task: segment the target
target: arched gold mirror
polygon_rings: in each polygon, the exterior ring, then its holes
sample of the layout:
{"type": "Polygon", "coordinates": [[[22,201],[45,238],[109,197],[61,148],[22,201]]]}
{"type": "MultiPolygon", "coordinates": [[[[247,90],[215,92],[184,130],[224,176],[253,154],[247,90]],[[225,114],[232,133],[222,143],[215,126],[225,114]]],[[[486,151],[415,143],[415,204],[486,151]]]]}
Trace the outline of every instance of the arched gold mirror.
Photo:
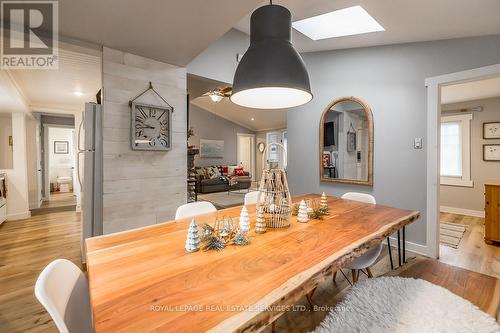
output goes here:
{"type": "Polygon", "coordinates": [[[373,185],[373,120],[371,111],[367,104],[355,97],[345,97],[333,101],[325,110],[322,115],[320,122],[320,181],[345,183],[369,185],[373,185]]]}

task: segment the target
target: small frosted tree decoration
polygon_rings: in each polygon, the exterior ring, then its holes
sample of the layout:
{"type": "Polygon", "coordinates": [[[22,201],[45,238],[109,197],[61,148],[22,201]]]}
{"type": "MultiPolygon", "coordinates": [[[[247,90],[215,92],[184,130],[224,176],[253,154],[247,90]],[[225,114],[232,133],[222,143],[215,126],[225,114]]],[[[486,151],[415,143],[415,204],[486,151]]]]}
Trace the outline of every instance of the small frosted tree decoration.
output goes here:
{"type": "Polygon", "coordinates": [[[328,209],[328,206],[327,197],[324,191],[321,196],[320,203],[320,208],[324,209],[328,209]]]}
{"type": "Polygon", "coordinates": [[[250,220],[248,212],[245,206],[243,206],[243,207],[241,210],[239,220],[239,230],[243,233],[245,233],[249,231],[250,229],[250,220]]]}
{"type": "Polygon", "coordinates": [[[267,225],[265,219],[264,209],[262,206],[258,206],[256,218],[255,227],[255,232],[261,234],[266,232],[267,230],[267,225]]]}
{"type": "Polygon", "coordinates": [[[307,206],[304,200],[302,200],[299,205],[297,219],[297,221],[303,223],[307,223],[309,220],[308,212],[307,210],[307,206]]]}
{"type": "Polygon", "coordinates": [[[186,240],[185,247],[186,251],[191,252],[195,252],[199,250],[200,248],[200,238],[198,232],[198,227],[196,222],[193,218],[188,229],[187,239],[186,240]]]}

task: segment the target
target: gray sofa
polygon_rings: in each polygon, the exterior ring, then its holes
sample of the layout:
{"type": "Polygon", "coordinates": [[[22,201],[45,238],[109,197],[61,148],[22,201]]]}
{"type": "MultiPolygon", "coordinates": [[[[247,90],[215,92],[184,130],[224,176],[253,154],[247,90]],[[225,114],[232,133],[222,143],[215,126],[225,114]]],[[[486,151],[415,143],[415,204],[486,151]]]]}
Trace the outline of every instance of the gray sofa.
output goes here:
{"type": "Polygon", "coordinates": [[[249,189],[251,185],[251,176],[249,172],[244,172],[244,176],[219,176],[215,178],[209,178],[205,175],[201,174],[200,172],[196,172],[197,181],[196,184],[196,193],[208,193],[228,191],[245,189],[249,189]],[[228,179],[231,177],[232,182],[228,179]]]}

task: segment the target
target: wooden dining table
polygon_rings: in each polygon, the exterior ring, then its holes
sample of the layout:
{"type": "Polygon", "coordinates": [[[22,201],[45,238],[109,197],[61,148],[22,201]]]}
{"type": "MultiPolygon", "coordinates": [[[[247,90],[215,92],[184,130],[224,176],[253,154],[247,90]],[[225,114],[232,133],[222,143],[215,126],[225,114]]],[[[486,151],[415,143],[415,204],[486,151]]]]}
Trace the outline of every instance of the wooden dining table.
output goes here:
{"type": "MultiPolygon", "coordinates": [[[[201,251],[188,253],[184,248],[188,228],[191,218],[163,223],[119,233],[86,239],[87,264],[93,321],[96,333],[107,332],[254,332],[262,330],[286,311],[290,311],[300,298],[313,290],[318,284],[351,261],[382,241],[388,236],[419,217],[419,212],[380,205],[369,204],[328,196],[330,212],[324,219],[299,223],[293,215],[291,226],[285,229],[269,229],[265,234],[255,234],[252,229],[255,218],[255,205],[247,205],[251,221],[250,244],[246,246],[231,245],[220,251],[201,251]]],[[[195,217],[199,227],[204,223],[213,224],[216,218],[226,216],[237,219],[242,207],[238,206],[195,217]]],[[[309,194],[291,198],[294,203],[304,199],[319,200],[319,195],[309,194]]]]}

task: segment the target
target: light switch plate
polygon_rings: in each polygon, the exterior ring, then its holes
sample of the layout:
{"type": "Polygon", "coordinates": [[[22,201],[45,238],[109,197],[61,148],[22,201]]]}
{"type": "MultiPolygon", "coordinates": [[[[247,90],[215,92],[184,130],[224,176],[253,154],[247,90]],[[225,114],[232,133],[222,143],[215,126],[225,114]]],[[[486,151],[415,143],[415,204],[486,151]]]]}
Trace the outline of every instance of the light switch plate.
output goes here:
{"type": "Polygon", "coordinates": [[[424,148],[422,146],[422,138],[415,138],[414,141],[414,149],[420,149],[424,148]]]}

